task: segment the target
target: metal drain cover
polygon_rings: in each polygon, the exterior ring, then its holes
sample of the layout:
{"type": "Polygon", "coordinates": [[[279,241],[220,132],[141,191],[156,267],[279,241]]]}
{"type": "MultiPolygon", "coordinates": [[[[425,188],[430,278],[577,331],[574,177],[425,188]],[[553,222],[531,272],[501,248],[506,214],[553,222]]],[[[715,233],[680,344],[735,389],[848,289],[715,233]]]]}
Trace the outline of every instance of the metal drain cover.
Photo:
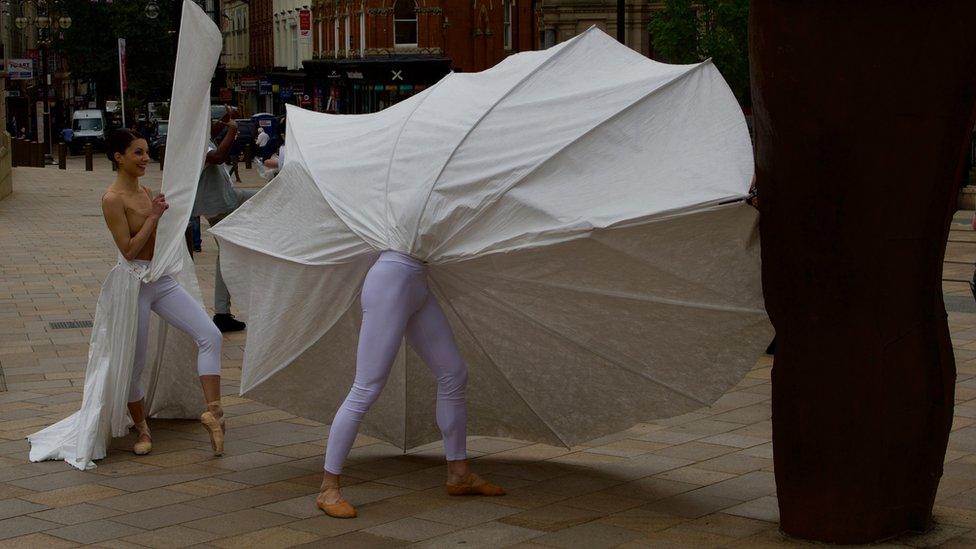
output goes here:
{"type": "Polygon", "coordinates": [[[52,322],[48,324],[53,329],[63,329],[84,328],[93,326],[93,322],[89,320],[85,321],[66,321],[52,322]]]}

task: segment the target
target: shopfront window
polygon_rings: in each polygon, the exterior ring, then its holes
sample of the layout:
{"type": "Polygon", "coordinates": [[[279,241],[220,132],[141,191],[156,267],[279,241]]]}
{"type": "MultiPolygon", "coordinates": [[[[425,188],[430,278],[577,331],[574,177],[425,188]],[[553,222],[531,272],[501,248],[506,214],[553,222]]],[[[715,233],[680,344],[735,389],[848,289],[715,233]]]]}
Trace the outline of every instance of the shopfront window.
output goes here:
{"type": "Polygon", "coordinates": [[[397,0],[394,10],[394,38],[396,47],[417,47],[417,23],[416,6],[414,0],[397,0]]]}
{"type": "Polygon", "coordinates": [[[513,6],[512,0],[505,0],[503,4],[503,39],[504,49],[511,50],[513,41],[512,38],[512,12],[513,6]]]}

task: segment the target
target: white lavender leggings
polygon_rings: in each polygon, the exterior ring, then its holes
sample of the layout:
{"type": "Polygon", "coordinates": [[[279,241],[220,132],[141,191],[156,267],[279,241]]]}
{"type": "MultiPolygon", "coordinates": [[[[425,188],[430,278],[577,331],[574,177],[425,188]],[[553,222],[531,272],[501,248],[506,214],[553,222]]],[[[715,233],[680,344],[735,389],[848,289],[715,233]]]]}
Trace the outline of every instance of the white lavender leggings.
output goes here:
{"type": "Polygon", "coordinates": [[[336,475],[341,474],[344,462],[351,448],[363,416],[379,396],[385,384],[405,332],[409,344],[426,363],[437,379],[436,421],[442,433],[447,461],[466,459],[466,418],[465,389],[467,381],[467,369],[456,346],[450,326],[438,303],[427,287],[425,267],[419,261],[399,252],[385,251],[367,273],[361,295],[363,314],[358,346],[355,381],[348,395],[336,414],[330,430],[325,457],[325,471],[336,475]]]}
{"type": "Polygon", "coordinates": [[[136,345],[128,401],[135,402],[144,399],[144,391],[141,379],[146,360],[150,320],[150,311],[155,312],[168,323],[191,336],[198,346],[198,356],[197,365],[198,375],[221,375],[220,362],[222,335],[199,303],[181,286],[171,276],[164,276],[155,281],[141,284],[138,300],[138,319],[136,345]]]}

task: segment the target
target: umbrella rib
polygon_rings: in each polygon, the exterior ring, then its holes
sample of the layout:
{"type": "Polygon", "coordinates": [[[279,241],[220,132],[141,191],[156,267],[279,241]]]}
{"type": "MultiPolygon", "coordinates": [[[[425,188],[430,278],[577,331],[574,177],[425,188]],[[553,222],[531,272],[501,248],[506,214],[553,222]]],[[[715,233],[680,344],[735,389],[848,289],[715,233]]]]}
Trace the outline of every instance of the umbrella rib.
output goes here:
{"type": "Polygon", "coordinates": [[[496,371],[511,389],[514,394],[518,396],[529,410],[535,415],[557,440],[569,449],[570,445],[545,419],[532,405],[511,382],[506,376],[482,343],[472,330],[437,282],[433,277],[429,277],[431,283],[444,299],[443,300],[458,319],[461,325],[475,343],[481,352],[496,371]]]}
{"type": "MultiPolygon", "coordinates": [[[[389,185],[393,162],[401,136],[415,113],[426,101],[433,93],[433,91],[424,96],[410,112],[404,121],[399,130],[393,145],[388,163],[385,185],[385,202],[387,230],[387,246],[390,242],[390,231],[392,223],[390,217],[389,185]]],[[[450,77],[454,72],[450,72],[445,78],[450,77]]]]}
{"type": "Polygon", "coordinates": [[[704,310],[762,315],[766,314],[764,310],[745,307],[717,305],[684,301],[656,296],[643,296],[629,292],[606,290],[600,290],[584,287],[577,287],[569,285],[515,277],[496,273],[492,274],[481,274],[481,276],[498,278],[504,280],[531,284],[551,288],[573,291],[582,293],[623,299],[627,300],[678,306],[704,310]]]}
{"type": "Polygon", "coordinates": [[[681,389],[675,387],[648,374],[629,367],[617,360],[595,349],[588,348],[564,334],[550,327],[527,313],[519,310],[487,293],[484,289],[479,289],[478,292],[490,298],[502,307],[527,320],[552,335],[601,358],[619,368],[638,376],[707,407],[710,403],[704,401],[692,395],[681,389]]]}
{"type": "MultiPolygon", "coordinates": [[[[418,216],[418,220],[422,219],[428,206],[435,187],[444,171],[459,149],[466,141],[471,134],[496,107],[525,83],[545,67],[549,65],[556,59],[580,43],[580,35],[569,42],[564,46],[526,74],[500,97],[472,124],[454,147],[448,157],[444,162],[429,187],[425,200],[418,216]]],[[[420,226],[419,220],[416,227],[408,249],[412,252],[419,234],[420,226]]]]}
{"type": "Polygon", "coordinates": [[[637,98],[630,104],[597,123],[556,150],[549,156],[524,172],[513,172],[510,177],[514,180],[505,183],[498,192],[484,200],[478,207],[473,209],[474,214],[449,235],[441,239],[439,244],[427,255],[431,256],[460,233],[467,229],[489,209],[511,190],[524,180],[575,143],[621,115],[653,95],[670,87],[696,71],[706,65],[711,64],[711,60],[706,60],[662,85],[655,88],[637,98]]]}

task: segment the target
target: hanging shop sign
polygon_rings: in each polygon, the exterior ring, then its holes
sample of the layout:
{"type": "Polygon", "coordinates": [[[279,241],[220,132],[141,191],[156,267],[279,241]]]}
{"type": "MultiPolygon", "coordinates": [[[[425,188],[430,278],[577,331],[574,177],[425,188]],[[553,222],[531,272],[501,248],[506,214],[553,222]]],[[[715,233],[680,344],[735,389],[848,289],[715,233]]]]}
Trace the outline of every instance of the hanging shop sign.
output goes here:
{"type": "Polygon", "coordinates": [[[12,80],[29,80],[33,79],[33,59],[7,59],[7,67],[6,67],[8,78],[12,80]]]}
{"type": "Polygon", "coordinates": [[[308,9],[302,9],[298,11],[299,19],[299,32],[300,38],[304,41],[311,41],[311,11],[308,9]]]}
{"type": "Polygon", "coordinates": [[[270,81],[266,80],[259,80],[259,95],[271,95],[275,91],[274,87],[270,81]]]}

